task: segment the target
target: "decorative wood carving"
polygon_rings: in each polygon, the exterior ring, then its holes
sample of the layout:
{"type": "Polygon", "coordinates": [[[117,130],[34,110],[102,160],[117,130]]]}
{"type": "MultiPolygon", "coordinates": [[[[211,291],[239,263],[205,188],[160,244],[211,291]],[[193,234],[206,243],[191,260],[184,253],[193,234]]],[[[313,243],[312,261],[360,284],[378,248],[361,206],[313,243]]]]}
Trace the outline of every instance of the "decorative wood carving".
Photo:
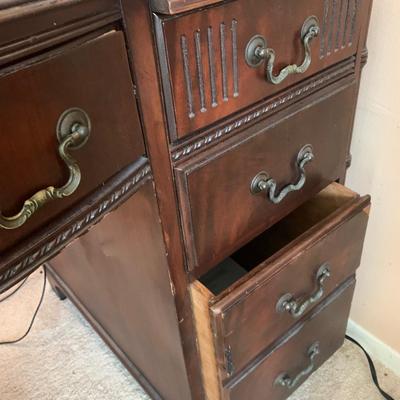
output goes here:
{"type": "Polygon", "coordinates": [[[359,41],[362,16],[358,0],[305,0],[297,1],[283,0],[279,2],[258,0],[237,0],[184,14],[178,17],[155,16],[156,35],[169,133],[171,143],[184,139],[207,128],[216,122],[230,117],[235,113],[288,89],[297,83],[350,58],[356,54],[359,41]],[[256,35],[261,35],[277,55],[277,70],[283,66],[302,62],[304,50],[299,35],[305,19],[312,15],[318,19],[321,31],[310,47],[312,62],[305,73],[292,75],[279,85],[272,85],[265,76],[265,65],[251,66],[246,62],[246,49],[251,39],[256,35]],[[285,26],[284,36],[278,26],[285,26]]]}
{"type": "Polygon", "coordinates": [[[84,233],[122,203],[133,194],[146,182],[151,179],[151,170],[146,158],[141,158],[140,160],[126,168],[112,178],[101,188],[96,191],[82,202],[82,204],[53,223],[50,227],[46,227],[44,233],[40,233],[34,238],[30,238],[28,243],[23,243],[16,251],[15,249],[0,259],[0,293],[4,291],[55,255],[75,239],[84,233]]]}
{"type": "Polygon", "coordinates": [[[353,45],[356,29],[359,7],[359,0],[324,0],[324,13],[321,30],[320,53],[320,58],[328,57],[335,53],[353,45]]]}
{"type": "Polygon", "coordinates": [[[367,63],[368,61],[368,51],[369,50],[365,49],[362,51],[361,58],[361,64],[363,68],[367,63]]]}
{"type": "Polygon", "coordinates": [[[324,187],[324,182],[335,181],[340,178],[348,153],[347,145],[349,140],[356,80],[353,75],[349,75],[307,96],[303,101],[296,102],[289,108],[276,113],[265,120],[240,131],[233,137],[229,137],[217,146],[196,156],[192,156],[175,167],[175,171],[182,218],[183,234],[186,246],[187,266],[197,276],[201,276],[248,241],[264,231],[283,216],[278,214],[283,211],[287,214],[304,201],[304,196],[311,197],[324,187]],[[260,200],[251,195],[250,185],[256,171],[267,171],[271,177],[281,174],[277,181],[287,183],[298,177],[292,166],[296,156],[305,143],[312,144],[314,153],[318,154],[308,168],[306,186],[294,196],[278,205],[260,200]],[[206,187],[216,187],[225,189],[209,191],[206,187]],[[239,203],[242,207],[230,207],[233,198],[233,204],[239,203]],[[290,167],[281,172],[286,165],[290,167]],[[263,218],[257,218],[262,214],[263,218]]]}
{"type": "Polygon", "coordinates": [[[210,108],[214,108],[218,106],[218,98],[222,98],[223,103],[229,101],[230,97],[234,98],[239,96],[239,72],[238,65],[237,20],[233,19],[228,27],[224,21],[220,23],[218,29],[210,25],[205,32],[199,29],[193,32],[193,37],[188,37],[185,35],[181,35],[181,48],[183,68],[185,82],[187,106],[187,114],[189,118],[195,118],[198,113],[205,113],[210,108]],[[217,61],[221,63],[221,67],[222,93],[218,93],[216,66],[217,61]],[[188,44],[190,40],[194,41],[194,48],[191,48],[188,44]],[[208,79],[204,69],[204,65],[208,65],[208,79]],[[194,85],[193,78],[194,74],[196,77],[196,82],[194,85]],[[193,57],[195,59],[195,63],[190,62],[193,57]],[[194,66],[196,70],[195,75],[192,70],[194,66]],[[199,105],[199,109],[196,109],[195,103],[199,105]],[[206,96],[206,93],[211,93],[210,97],[206,96]],[[227,68],[229,63],[232,68],[227,68]],[[216,56],[216,50],[220,53],[216,56]],[[204,52],[202,49],[208,49],[204,52]],[[193,90],[194,86],[197,90],[193,90]]]}
{"type": "Polygon", "coordinates": [[[212,129],[207,131],[188,142],[187,141],[178,147],[174,148],[172,155],[173,162],[177,162],[185,159],[189,156],[202,151],[220,142],[227,136],[232,136],[252,124],[253,124],[277,111],[289,106],[303,97],[330,84],[335,81],[349,75],[354,75],[355,61],[355,56],[348,60],[295,86],[281,94],[258,105],[245,113],[242,113],[238,118],[232,119],[212,129]]]}

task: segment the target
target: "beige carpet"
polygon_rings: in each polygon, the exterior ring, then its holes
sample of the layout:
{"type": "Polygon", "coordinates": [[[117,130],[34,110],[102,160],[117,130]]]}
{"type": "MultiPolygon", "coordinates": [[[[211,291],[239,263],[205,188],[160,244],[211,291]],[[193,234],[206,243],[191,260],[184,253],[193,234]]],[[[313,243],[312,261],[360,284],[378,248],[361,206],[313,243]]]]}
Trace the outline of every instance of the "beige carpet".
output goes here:
{"type": "MultiPolygon", "coordinates": [[[[140,387],[92,330],[69,301],[60,302],[48,287],[44,303],[31,333],[23,342],[15,345],[0,346],[0,400],[95,400],[147,400],[148,398],[140,387]]],[[[346,343],[344,347],[316,373],[292,396],[290,400],[378,400],[382,398],[371,382],[368,366],[362,353],[350,343],[346,343]]],[[[31,277],[23,288],[14,297],[0,304],[0,341],[12,339],[23,333],[31,317],[41,293],[42,275],[38,272],[31,277]]],[[[400,400],[400,379],[377,362],[381,384],[395,399],[400,400]]]]}

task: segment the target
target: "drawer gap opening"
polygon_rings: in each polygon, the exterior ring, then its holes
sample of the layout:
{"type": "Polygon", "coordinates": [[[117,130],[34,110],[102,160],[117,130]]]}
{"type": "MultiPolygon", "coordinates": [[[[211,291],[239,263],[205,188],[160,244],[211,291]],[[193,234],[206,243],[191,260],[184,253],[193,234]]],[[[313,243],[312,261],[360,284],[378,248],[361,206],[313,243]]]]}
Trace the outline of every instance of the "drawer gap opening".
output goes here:
{"type": "Polygon", "coordinates": [[[251,272],[257,268],[268,268],[269,261],[273,257],[277,256],[282,250],[307,233],[315,226],[321,223],[338,210],[359,196],[354,192],[337,183],[333,183],[298,208],[286,217],[258,236],[253,240],[225,259],[215,267],[200,278],[199,282],[209,291],[212,296],[218,296],[246,277],[251,272]]]}

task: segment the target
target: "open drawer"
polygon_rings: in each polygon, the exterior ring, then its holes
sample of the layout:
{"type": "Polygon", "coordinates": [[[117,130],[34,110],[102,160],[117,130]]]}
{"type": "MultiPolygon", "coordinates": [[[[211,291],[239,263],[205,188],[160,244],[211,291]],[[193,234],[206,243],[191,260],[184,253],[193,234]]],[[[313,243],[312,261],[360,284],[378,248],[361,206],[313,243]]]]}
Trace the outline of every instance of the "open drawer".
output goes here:
{"type": "Polygon", "coordinates": [[[191,290],[203,366],[208,389],[218,391],[220,382],[237,374],[256,357],[351,276],[359,265],[368,218],[370,203],[369,196],[362,197],[337,183],[333,183],[303,205],[220,264],[192,284],[191,290]]]}

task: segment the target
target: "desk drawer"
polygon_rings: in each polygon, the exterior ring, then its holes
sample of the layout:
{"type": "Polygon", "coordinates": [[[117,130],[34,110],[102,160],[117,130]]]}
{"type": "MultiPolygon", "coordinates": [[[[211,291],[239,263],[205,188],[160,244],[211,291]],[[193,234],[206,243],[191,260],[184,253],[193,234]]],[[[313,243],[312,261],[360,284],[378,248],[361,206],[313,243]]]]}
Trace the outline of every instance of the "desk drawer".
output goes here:
{"type": "Polygon", "coordinates": [[[227,400],[284,400],[295,390],[343,344],[355,283],[353,278],[347,282],[318,309],[297,325],[272,348],[263,355],[246,371],[236,379],[231,382],[224,388],[222,399],[227,400]]]}
{"type": "Polygon", "coordinates": [[[0,147],[2,151],[0,162],[0,208],[2,216],[0,223],[0,251],[4,251],[17,242],[31,234],[95,189],[124,167],[138,159],[145,152],[122,32],[112,32],[78,46],[65,48],[48,55],[46,59],[22,66],[16,72],[0,73],[0,147]],[[86,135],[89,125],[91,129],[87,142],[75,149],[71,143],[60,146],[71,133],[86,135]],[[68,136],[57,135],[58,127],[68,136]]]}
{"type": "Polygon", "coordinates": [[[176,169],[180,202],[189,269],[196,270],[197,277],[214,266],[224,258],[286,215],[326,186],[340,177],[343,171],[347,154],[352,121],[352,109],[356,87],[352,86],[304,108],[300,108],[283,119],[270,122],[268,127],[262,123],[250,128],[237,140],[226,142],[215,151],[186,162],[176,169]],[[260,180],[265,182],[274,180],[277,184],[277,188],[268,187],[263,191],[259,191],[260,186],[252,185],[260,180]],[[315,156],[312,160],[307,158],[311,153],[315,156]]]}
{"type": "Polygon", "coordinates": [[[192,287],[195,313],[199,332],[203,329],[203,337],[200,333],[200,343],[211,341],[214,352],[209,354],[216,354],[215,366],[222,381],[239,373],[261,353],[335,290],[356,271],[359,266],[368,218],[370,200],[368,196],[362,197],[338,184],[334,183],[275,225],[196,281],[192,287]],[[209,322],[200,319],[209,312],[209,322]],[[209,332],[203,327],[208,326],[209,332]]]}
{"type": "MultiPolygon", "coordinates": [[[[356,0],[337,1],[333,0],[237,0],[206,9],[197,10],[179,17],[155,17],[158,28],[158,43],[163,69],[164,89],[170,116],[171,140],[180,139],[250,105],[260,101],[330,66],[354,55],[357,51],[361,23],[365,19],[363,3],[356,0]],[[298,73],[286,75],[284,71],[280,77],[276,78],[286,66],[296,64],[301,66],[304,60],[303,68],[297,69],[298,73]],[[255,49],[264,46],[273,50],[265,54],[265,60],[254,55],[255,49]],[[269,63],[272,78],[266,74],[265,68],[269,63]]],[[[295,69],[291,66],[286,72],[295,69]]]]}

